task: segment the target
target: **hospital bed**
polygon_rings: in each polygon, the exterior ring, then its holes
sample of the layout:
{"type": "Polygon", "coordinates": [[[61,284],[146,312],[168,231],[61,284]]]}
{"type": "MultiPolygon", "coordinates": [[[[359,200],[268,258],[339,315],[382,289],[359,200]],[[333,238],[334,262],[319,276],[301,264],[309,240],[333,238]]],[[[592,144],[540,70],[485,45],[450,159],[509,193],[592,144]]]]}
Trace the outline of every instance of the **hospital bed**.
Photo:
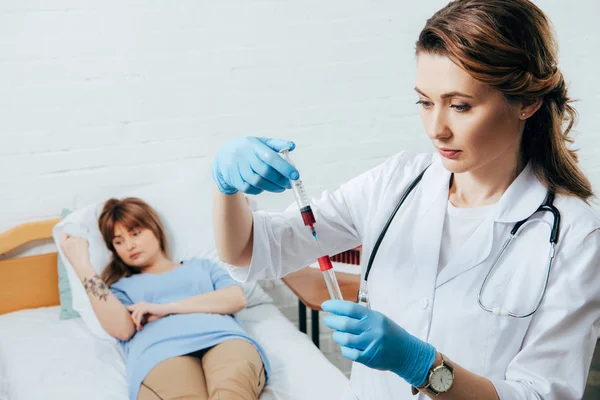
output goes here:
{"type": "MultiPolygon", "coordinates": [[[[126,400],[128,392],[122,351],[116,341],[103,340],[91,334],[80,318],[65,320],[59,319],[59,302],[57,264],[57,252],[39,255],[5,259],[0,262],[0,400],[126,400]]],[[[264,347],[272,366],[272,373],[260,400],[312,400],[337,398],[348,384],[348,379],[272,304],[261,304],[243,310],[238,315],[242,324],[264,347]]],[[[15,249],[52,237],[52,228],[59,220],[54,219],[23,224],[0,234],[0,254],[13,253],[15,249]]]]}

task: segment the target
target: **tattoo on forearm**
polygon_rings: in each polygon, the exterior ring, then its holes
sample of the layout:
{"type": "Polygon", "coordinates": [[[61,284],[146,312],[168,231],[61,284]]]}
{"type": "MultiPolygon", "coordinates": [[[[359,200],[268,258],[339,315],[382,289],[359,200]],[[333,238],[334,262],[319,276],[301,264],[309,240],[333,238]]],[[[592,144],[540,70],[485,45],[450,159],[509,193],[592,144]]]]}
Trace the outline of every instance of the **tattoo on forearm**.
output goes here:
{"type": "Polygon", "coordinates": [[[95,296],[100,300],[106,301],[108,297],[109,290],[105,283],[101,279],[101,278],[95,275],[88,279],[86,276],[83,281],[83,285],[87,293],[95,296]]]}

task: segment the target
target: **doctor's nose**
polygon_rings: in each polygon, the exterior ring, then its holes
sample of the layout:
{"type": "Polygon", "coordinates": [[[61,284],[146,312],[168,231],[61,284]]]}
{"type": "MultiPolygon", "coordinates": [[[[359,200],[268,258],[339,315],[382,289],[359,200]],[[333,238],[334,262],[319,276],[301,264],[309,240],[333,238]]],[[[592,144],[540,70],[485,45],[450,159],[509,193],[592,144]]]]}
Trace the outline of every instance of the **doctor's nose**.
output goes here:
{"type": "Polygon", "coordinates": [[[436,110],[430,114],[430,117],[428,121],[427,131],[428,135],[432,141],[448,139],[453,135],[448,125],[447,118],[443,110],[441,111],[436,110]]]}

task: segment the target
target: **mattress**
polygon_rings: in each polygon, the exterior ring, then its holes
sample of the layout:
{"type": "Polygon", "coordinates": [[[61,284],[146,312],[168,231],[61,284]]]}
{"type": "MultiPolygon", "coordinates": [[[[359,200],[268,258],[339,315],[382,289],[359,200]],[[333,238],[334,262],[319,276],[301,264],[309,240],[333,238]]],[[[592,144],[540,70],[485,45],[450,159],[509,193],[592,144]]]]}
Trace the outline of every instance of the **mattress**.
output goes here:
{"type": "MultiPolygon", "coordinates": [[[[0,400],[106,400],[127,400],[127,384],[122,351],[116,341],[102,340],[90,334],[81,319],[59,320],[59,307],[47,307],[15,312],[0,316],[0,400]]],[[[237,315],[247,331],[262,344],[272,365],[272,373],[261,396],[261,400],[298,400],[337,399],[348,385],[348,380],[334,365],[330,363],[305,335],[300,332],[271,304],[264,304],[243,310],[237,315]]]]}

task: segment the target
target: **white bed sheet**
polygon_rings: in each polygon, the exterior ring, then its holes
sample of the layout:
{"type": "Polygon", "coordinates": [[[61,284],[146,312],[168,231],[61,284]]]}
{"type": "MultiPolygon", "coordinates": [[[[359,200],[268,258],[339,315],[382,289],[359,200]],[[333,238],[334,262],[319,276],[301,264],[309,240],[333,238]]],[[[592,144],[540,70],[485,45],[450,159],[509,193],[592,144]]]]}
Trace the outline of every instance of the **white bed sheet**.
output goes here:
{"type": "MultiPolygon", "coordinates": [[[[127,400],[127,385],[124,364],[120,347],[114,342],[99,339],[91,334],[81,319],[59,320],[59,306],[20,311],[0,316],[0,400],[127,400]]],[[[306,336],[300,332],[270,303],[243,310],[238,315],[243,325],[263,346],[271,362],[272,372],[267,385],[260,400],[304,400],[337,399],[348,384],[348,380],[335,366],[331,364],[306,336]]]]}

